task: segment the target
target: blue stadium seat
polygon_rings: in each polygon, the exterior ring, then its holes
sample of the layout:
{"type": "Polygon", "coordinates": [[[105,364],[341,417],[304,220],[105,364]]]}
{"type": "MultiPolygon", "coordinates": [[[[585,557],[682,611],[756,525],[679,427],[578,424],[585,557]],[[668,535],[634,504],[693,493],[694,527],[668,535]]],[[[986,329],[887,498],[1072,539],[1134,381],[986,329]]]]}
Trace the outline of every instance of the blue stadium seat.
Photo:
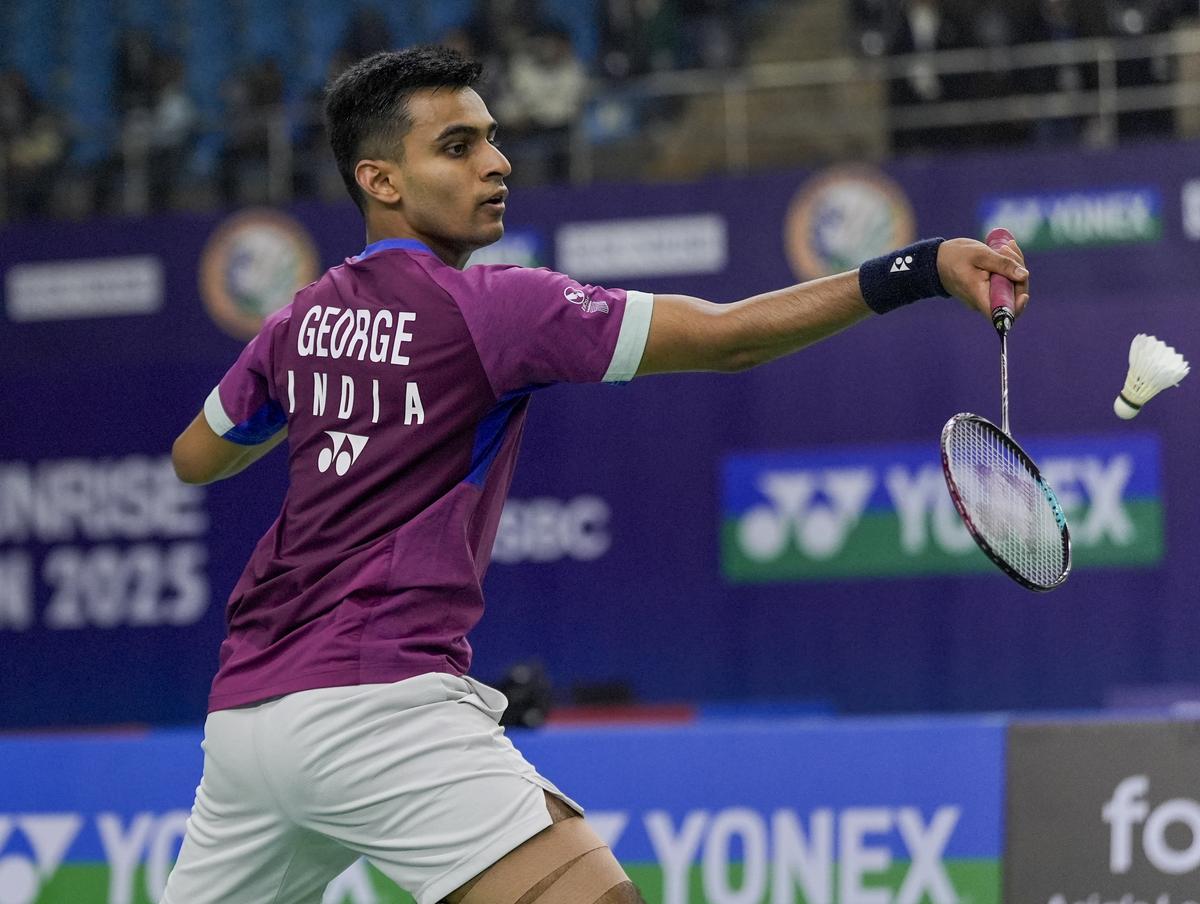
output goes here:
{"type": "Polygon", "coordinates": [[[328,74],[328,68],[336,53],[353,10],[346,4],[329,2],[325,0],[302,0],[298,5],[297,55],[301,62],[298,75],[301,84],[298,93],[302,95],[323,85],[328,74]]]}
{"type": "Polygon", "coordinates": [[[159,47],[171,49],[177,44],[176,23],[176,14],[169,0],[122,0],[118,18],[122,29],[135,29],[149,34],[159,47]]]}
{"type": "Polygon", "coordinates": [[[66,107],[77,130],[71,153],[73,163],[87,167],[100,163],[108,157],[114,145],[118,123],[113,97],[117,28],[115,0],[77,0],[65,8],[61,30],[65,62],[70,73],[66,88],[66,107]]]}
{"type": "Polygon", "coordinates": [[[225,82],[233,70],[234,36],[233,13],[229,0],[193,0],[183,5],[183,32],[185,36],[183,53],[187,69],[188,88],[203,118],[219,117],[224,107],[222,91],[225,82]]]}
{"type": "Polygon", "coordinates": [[[570,34],[576,52],[585,63],[592,63],[596,57],[599,45],[599,26],[597,18],[597,4],[593,2],[577,2],[577,0],[541,0],[541,12],[546,19],[566,27],[570,34]]]}
{"type": "Polygon", "coordinates": [[[55,37],[58,31],[59,5],[38,0],[13,0],[12,4],[5,3],[11,27],[9,59],[25,76],[35,93],[42,99],[59,100],[53,96],[53,76],[59,60],[56,48],[55,37]]]}
{"type": "Polygon", "coordinates": [[[471,19],[476,4],[470,0],[442,0],[436,3],[426,3],[425,18],[428,31],[426,40],[433,41],[449,30],[463,25],[471,19]]]}
{"type": "Polygon", "coordinates": [[[198,173],[209,174],[215,169],[223,145],[222,118],[224,110],[224,87],[234,68],[235,30],[234,14],[230,0],[192,0],[183,4],[182,33],[185,37],[182,50],[187,72],[186,79],[188,90],[196,106],[201,121],[201,130],[190,162],[198,173]]]}
{"type": "Polygon", "coordinates": [[[279,67],[285,79],[285,92],[288,98],[295,98],[295,92],[301,91],[303,65],[296,50],[296,42],[291,30],[287,4],[280,3],[276,0],[243,0],[242,7],[244,18],[240,31],[241,43],[237,62],[242,66],[267,59],[273,59],[279,67]]]}

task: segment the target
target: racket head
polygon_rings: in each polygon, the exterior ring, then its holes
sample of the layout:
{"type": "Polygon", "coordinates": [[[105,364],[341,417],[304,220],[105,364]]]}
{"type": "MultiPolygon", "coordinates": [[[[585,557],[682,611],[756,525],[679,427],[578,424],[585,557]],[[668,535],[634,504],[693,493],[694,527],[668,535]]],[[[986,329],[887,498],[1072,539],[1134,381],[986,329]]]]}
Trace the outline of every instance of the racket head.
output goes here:
{"type": "Polygon", "coordinates": [[[951,498],[972,538],[989,559],[1017,583],[1033,591],[1050,591],[1065,582],[1071,570],[1071,546],[1068,526],[1061,504],[1031,458],[1013,439],[988,420],[972,413],[961,413],[951,417],[942,430],[940,445],[943,472],[951,498]]]}

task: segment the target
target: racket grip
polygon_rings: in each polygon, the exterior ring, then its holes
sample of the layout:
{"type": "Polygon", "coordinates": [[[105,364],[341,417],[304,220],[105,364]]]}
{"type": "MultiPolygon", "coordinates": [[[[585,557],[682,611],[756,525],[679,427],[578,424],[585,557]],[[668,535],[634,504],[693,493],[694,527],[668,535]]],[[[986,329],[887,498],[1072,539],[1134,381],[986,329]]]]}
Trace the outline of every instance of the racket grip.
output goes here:
{"type": "MultiPolygon", "coordinates": [[[[992,321],[997,330],[1005,331],[1011,324],[1015,316],[1015,285],[1006,277],[1000,274],[991,274],[989,282],[989,293],[992,321]]],[[[1000,250],[1006,242],[1013,240],[1013,234],[1003,227],[995,227],[987,234],[986,244],[994,250],[1000,250]]]]}

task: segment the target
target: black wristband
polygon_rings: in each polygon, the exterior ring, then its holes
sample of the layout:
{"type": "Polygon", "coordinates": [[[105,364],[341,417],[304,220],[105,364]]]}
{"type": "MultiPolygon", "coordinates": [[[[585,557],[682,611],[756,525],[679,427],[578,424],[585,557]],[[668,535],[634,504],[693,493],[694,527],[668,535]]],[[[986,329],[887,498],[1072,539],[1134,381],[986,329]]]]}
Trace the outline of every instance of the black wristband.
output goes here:
{"type": "Polygon", "coordinates": [[[864,300],[871,309],[880,314],[925,298],[937,296],[949,297],[941,281],[937,267],[938,250],[944,239],[934,238],[919,242],[864,263],[859,268],[859,287],[864,300]]]}

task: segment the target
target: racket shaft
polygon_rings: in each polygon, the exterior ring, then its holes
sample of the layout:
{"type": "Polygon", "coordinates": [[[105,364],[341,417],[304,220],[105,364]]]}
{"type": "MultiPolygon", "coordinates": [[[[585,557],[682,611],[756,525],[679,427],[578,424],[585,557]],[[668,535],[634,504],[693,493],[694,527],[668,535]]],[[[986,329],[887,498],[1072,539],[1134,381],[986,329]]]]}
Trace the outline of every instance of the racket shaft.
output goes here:
{"type": "Polygon", "coordinates": [[[1001,348],[1000,361],[1000,367],[1002,430],[1006,435],[1011,436],[1009,417],[1009,399],[1008,376],[1007,347],[1007,331],[1000,331],[1001,348]]]}

